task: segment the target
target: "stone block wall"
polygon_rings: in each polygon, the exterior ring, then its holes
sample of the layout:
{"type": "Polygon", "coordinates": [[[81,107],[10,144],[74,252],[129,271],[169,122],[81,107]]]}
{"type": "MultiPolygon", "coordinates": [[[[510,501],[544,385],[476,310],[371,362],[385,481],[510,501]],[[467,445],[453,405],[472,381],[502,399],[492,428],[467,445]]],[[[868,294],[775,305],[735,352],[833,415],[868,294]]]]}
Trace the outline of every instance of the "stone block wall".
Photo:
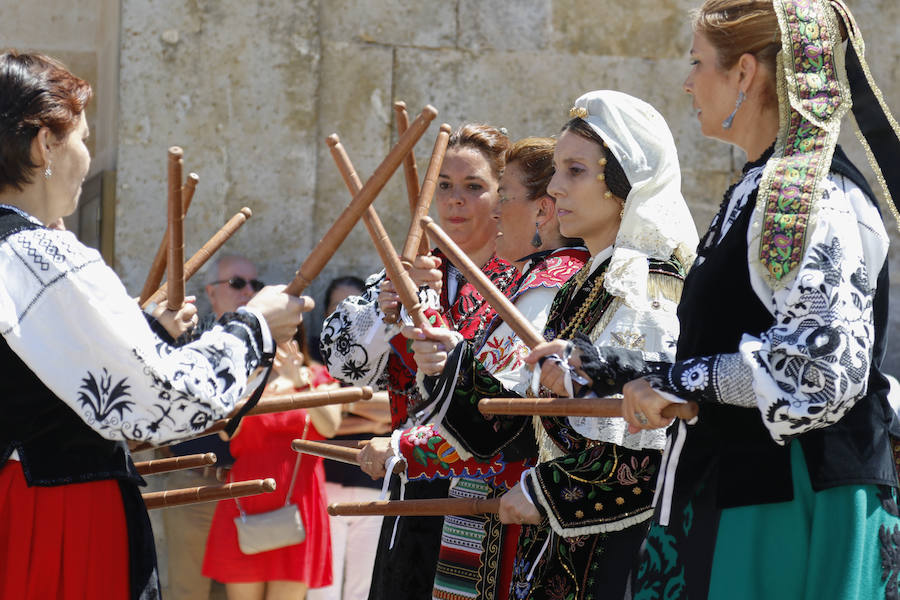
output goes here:
{"type": "MultiPolygon", "coordinates": [[[[439,123],[485,122],[506,127],[512,138],[557,133],[574,98],[590,89],[615,88],[646,99],[667,118],[678,144],[684,176],[684,191],[701,233],[715,212],[722,194],[744,161],[741,151],[701,137],[689,97],[681,91],[691,38],[688,13],[698,0],[636,0],[626,3],[586,3],[579,0],[518,0],[512,3],[477,0],[262,0],[247,3],[234,0],[122,0],[116,267],[131,290],[138,291],[164,224],[166,146],[177,144],[185,147],[185,167],[202,177],[186,228],[188,253],[194,250],[239,207],[249,205],[256,214],[228,246],[261,262],[263,276],[270,281],[286,280],[350,199],[323,141],[326,135],[337,131],[363,180],[369,175],[396,139],[392,101],[405,99],[413,116],[428,102],[440,109],[438,120],[415,149],[422,175],[439,123]]],[[[900,42],[894,34],[900,19],[900,6],[893,0],[871,0],[852,7],[867,39],[872,66],[890,104],[900,111],[900,42]]],[[[367,275],[380,267],[364,228],[358,226],[309,290],[318,297],[331,277],[343,274],[367,275]]],[[[396,176],[375,204],[396,246],[401,245],[409,222],[402,177],[396,176]]],[[[863,166],[863,157],[849,131],[844,136],[852,155],[863,166]]],[[[900,357],[890,357],[893,371],[900,371],[900,357]]],[[[896,248],[891,254],[895,272],[900,259],[896,248]]]]}

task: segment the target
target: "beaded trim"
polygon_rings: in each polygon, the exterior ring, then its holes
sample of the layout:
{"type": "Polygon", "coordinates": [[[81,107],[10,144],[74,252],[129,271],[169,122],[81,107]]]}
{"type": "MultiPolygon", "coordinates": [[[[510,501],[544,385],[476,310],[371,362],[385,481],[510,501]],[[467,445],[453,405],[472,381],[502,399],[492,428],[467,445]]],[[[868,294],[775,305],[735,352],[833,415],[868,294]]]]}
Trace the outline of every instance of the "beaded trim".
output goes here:
{"type": "Polygon", "coordinates": [[[760,229],[758,257],[772,289],[785,286],[790,274],[795,274],[805,249],[807,231],[815,204],[822,192],[821,183],[828,175],[843,116],[851,107],[850,92],[843,64],[843,53],[836,18],[824,0],[774,0],[774,5],[782,34],[782,49],[778,58],[778,91],[781,121],[774,154],[767,163],[760,186],[757,206],[762,208],[762,215],[755,215],[754,226],[760,229]]]}

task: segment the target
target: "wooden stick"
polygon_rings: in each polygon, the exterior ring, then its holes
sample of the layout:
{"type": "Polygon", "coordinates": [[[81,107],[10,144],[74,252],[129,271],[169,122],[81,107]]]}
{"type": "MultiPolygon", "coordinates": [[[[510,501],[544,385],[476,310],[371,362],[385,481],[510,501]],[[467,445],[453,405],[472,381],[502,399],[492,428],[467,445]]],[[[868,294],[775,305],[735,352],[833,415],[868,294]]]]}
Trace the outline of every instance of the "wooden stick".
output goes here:
{"type": "MultiPolygon", "coordinates": [[[[622,417],[622,400],[618,398],[486,398],[479,401],[478,409],[485,415],[492,415],[572,416],[595,417],[622,417]]],[[[672,403],[665,407],[662,412],[663,417],[689,420],[697,416],[699,409],[697,403],[691,401],[684,404],[672,403]]]]}
{"type": "Polygon", "coordinates": [[[327,509],[328,513],[333,516],[371,515],[396,516],[434,516],[471,515],[499,513],[500,498],[441,498],[439,499],[393,500],[384,500],[354,503],[334,503],[329,505],[327,509]]]}
{"type": "Polygon", "coordinates": [[[170,458],[145,461],[135,463],[135,467],[140,475],[149,475],[210,465],[214,464],[218,457],[213,453],[206,453],[204,454],[199,454],[180,456],[170,458]]]}
{"type": "Polygon", "coordinates": [[[401,253],[401,260],[407,268],[411,267],[415,256],[427,254],[430,249],[427,237],[424,233],[421,223],[422,218],[428,216],[431,204],[437,185],[437,181],[444,158],[451,133],[451,127],[446,123],[441,125],[434,147],[420,195],[417,201],[404,247],[401,253]]]}
{"type": "Polygon", "coordinates": [[[293,280],[284,291],[292,295],[300,295],[315,277],[319,274],[369,206],[402,162],[406,154],[411,151],[415,144],[422,136],[430,123],[437,115],[437,110],[429,105],[424,108],[422,112],[399,139],[388,155],[382,162],[360,191],[338,218],[305,260],[298,270],[293,280]]]}
{"type": "Polygon", "coordinates": [[[230,483],[219,486],[204,486],[157,492],[146,493],[142,495],[147,509],[152,510],[162,508],[207,502],[271,492],[276,489],[275,479],[267,478],[230,483]]]}
{"type": "MultiPolygon", "coordinates": [[[[361,449],[315,441],[296,439],[292,441],[292,448],[298,452],[358,466],[360,465],[359,458],[361,449]]],[[[406,465],[404,461],[400,461],[393,467],[393,472],[397,474],[401,473],[406,470],[406,465]]]]}
{"type": "Polygon", "coordinates": [[[167,307],[169,311],[177,311],[183,306],[185,293],[184,262],[184,237],[183,228],[184,212],[182,198],[182,160],[183,152],[180,147],[174,146],[168,149],[168,225],[169,237],[167,267],[168,292],[167,307]]]}
{"type": "MultiPolygon", "coordinates": [[[[268,414],[303,408],[309,408],[339,404],[346,404],[370,399],[373,395],[372,387],[347,387],[324,391],[301,392],[289,394],[264,396],[259,401],[248,413],[248,415],[268,414]]],[[[212,423],[210,427],[190,438],[182,439],[170,443],[178,443],[201,437],[224,430],[230,418],[225,418],[212,423]]],[[[132,453],[151,448],[169,446],[169,442],[156,447],[148,442],[144,442],[131,447],[132,453]]],[[[231,414],[236,414],[240,409],[240,405],[233,410],[231,414]]]]}
{"type": "MultiPolygon", "coordinates": [[[[411,150],[406,156],[403,162],[407,193],[410,206],[411,215],[415,214],[416,207],[420,193],[419,188],[419,181],[417,167],[414,152],[411,150]]],[[[406,103],[402,101],[396,101],[393,105],[396,114],[398,134],[398,137],[403,135],[409,127],[409,120],[406,103]]]]}
{"type": "MultiPolygon", "coordinates": [[[[385,267],[388,278],[393,282],[402,303],[416,325],[420,327],[429,323],[419,300],[417,287],[400,261],[386,231],[373,207],[369,205],[363,214],[363,220],[385,267]]],[[[326,139],[333,158],[350,192],[355,196],[359,193],[362,186],[358,176],[337,135],[333,134],[326,139]]]]}
{"type": "MultiPolygon", "coordinates": [[[[156,289],[160,287],[167,265],[169,228],[167,226],[163,237],[159,245],[151,266],[139,299],[139,304],[143,305],[156,289]]],[[[194,194],[199,177],[196,173],[190,173],[185,184],[182,189],[182,199],[184,218],[186,216],[194,194]]]]}
{"type": "MultiPolygon", "coordinates": [[[[236,232],[252,216],[252,212],[248,207],[244,207],[236,214],[197,251],[183,266],[184,281],[189,280],[236,232]]],[[[142,305],[142,309],[153,302],[159,304],[166,300],[168,296],[167,285],[157,289],[142,305]]]]}
{"type": "Polygon", "coordinates": [[[427,216],[421,219],[422,226],[428,231],[436,244],[462,273],[466,280],[472,284],[491,306],[530,349],[545,341],[541,335],[513,304],[510,300],[505,297],[488,278],[436,223],[427,216]]]}

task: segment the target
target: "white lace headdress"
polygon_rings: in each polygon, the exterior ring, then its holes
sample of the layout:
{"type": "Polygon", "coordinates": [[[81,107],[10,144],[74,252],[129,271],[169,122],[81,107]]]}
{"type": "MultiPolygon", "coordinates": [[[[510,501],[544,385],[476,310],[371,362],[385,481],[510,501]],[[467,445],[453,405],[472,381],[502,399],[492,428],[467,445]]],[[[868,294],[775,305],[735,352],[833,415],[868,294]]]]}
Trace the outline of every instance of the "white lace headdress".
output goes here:
{"type": "Polygon", "coordinates": [[[587,92],[576,100],[572,114],[585,120],[603,140],[622,167],[632,189],[625,200],[624,215],[615,241],[613,254],[605,278],[605,289],[637,309],[647,299],[648,257],[665,260],[674,254],[688,270],[695,260],[698,241],[696,228],[681,192],[680,168],[674,140],[665,119],[648,103],[624,93],[610,90],[587,92]]]}

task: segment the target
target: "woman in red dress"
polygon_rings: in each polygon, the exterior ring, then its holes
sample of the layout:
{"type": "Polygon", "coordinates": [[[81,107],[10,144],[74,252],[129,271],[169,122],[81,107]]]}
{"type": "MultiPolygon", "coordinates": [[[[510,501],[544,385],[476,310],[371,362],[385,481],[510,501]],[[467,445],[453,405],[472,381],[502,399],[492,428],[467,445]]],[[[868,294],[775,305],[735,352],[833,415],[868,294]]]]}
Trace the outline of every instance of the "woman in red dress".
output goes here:
{"type": "MultiPolygon", "coordinates": [[[[234,481],[271,477],[277,481],[276,492],[219,502],[209,534],[203,568],[204,575],[225,583],[229,600],[303,600],[308,589],[330,585],[332,580],[331,542],[324,490],[324,471],[321,458],[298,454],[291,449],[291,441],[300,438],[321,440],[334,434],[340,419],[340,406],[246,416],[229,444],[235,460],[231,474],[234,481]],[[307,536],[302,543],[255,554],[244,554],[239,547],[234,519],[239,516],[239,506],[248,515],[275,510],[284,506],[299,455],[300,460],[290,501],[298,506],[307,536]]],[[[278,375],[267,387],[267,394],[303,391],[338,385],[323,366],[308,359],[304,341],[306,337],[302,326],[292,343],[278,348],[274,366],[278,375]]]]}

